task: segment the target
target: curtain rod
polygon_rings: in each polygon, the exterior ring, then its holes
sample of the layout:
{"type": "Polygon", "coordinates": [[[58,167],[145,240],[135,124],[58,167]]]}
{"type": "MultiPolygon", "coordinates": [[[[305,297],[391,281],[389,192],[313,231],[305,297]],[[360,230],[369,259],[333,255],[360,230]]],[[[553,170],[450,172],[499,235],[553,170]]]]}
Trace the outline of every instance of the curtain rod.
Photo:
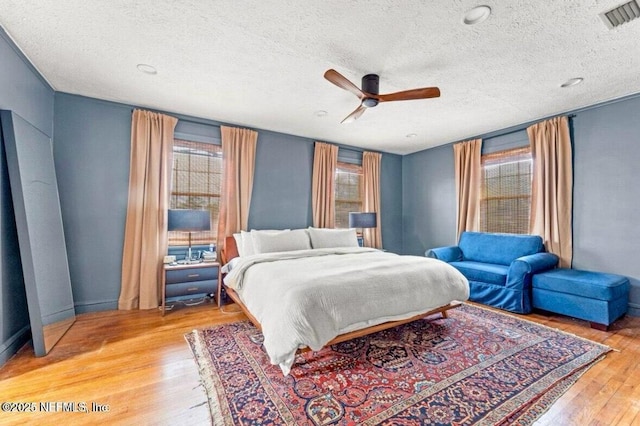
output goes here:
{"type": "MultiPolygon", "coordinates": [[[[565,115],[570,119],[576,117],[576,114],[559,114],[542,119],[533,121],[508,128],[507,129],[499,130],[474,137],[466,138],[464,140],[476,139],[480,138],[485,139],[500,137],[519,132],[525,129],[530,126],[541,122],[553,117],[565,115]]],[[[452,143],[457,143],[456,141],[452,143]]]]}
{"type": "Polygon", "coordinates": [[[169,115],[173,115],[174,117],[178,118],[178,120],[183,122],[195,124],[200,124],[211,125],[217,127],[221,127],[223,124],[219,122],[212,120],[201,118],[203,119],[195,118],[185,118],[189,116],[184,116],[181,114],[173,114],[169,113],[169,115]]]}

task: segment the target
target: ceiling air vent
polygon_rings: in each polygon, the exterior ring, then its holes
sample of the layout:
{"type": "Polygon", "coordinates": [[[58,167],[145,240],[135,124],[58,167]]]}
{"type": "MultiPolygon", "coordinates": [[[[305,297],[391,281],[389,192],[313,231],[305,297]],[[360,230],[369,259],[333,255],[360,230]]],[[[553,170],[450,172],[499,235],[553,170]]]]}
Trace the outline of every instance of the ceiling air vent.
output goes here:
{"type": "Polygon", "coordinates": [[[601,18],[607,27],[611,29],[640,17],[640,7],[636,0],[632,0],[615,8],[600,14],[601,18]]]}

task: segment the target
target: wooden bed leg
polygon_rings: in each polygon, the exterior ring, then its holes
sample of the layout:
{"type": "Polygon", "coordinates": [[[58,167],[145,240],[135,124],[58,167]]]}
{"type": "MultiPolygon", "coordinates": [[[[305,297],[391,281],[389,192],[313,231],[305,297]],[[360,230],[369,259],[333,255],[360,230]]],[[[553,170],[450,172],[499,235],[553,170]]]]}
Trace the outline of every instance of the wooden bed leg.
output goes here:
{"type": "Polygon", "coordinates": [[[443,319],[447,319],[448,317],[447,313],[446,311],[442,311],[441,314],[443,319]]]}

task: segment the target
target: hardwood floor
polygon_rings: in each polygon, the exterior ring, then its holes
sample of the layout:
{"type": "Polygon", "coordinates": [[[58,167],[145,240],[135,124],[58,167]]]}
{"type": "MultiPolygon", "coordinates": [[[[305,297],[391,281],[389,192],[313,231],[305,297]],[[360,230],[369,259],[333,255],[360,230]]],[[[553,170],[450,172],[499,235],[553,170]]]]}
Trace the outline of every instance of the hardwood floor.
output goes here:
{"type": "MultiPolygon", "coordinates": [[[[245,319],[241,312],[222,312],[212,304],[174,310],[163,317],[158,311],[113,311],[79,315],[76,322],[47,357],[35,358],[31,346],[27,345],[0,369],[0,401],[36,403],[36,413],[16,413],[0,412],[0,424],[146,424],[175,424],[204,425],[210,423],[205,391],[200,385],[196,365],[183,336],[192,329],[245,319]],[[89,413],[64,412],[71,407],[61,403],[85,403],[89,413]],[[109,409],[102,412],[94,411],[93,402],[109,409]],[[42,412],[41,402],[50,407],[51,412],[42,412]]],[[[586,322],[555,315],[538,313],[521,317],[603,343],[617,350],[595,365],[571,388],[565,393],[536,424],[544,425],[640,425],[640,318],[627,317],[615,323],[609,332],[590,329],[586,322]]],[[[235,311],[236,305],[227,305],[224,311],[235,311]]]]}

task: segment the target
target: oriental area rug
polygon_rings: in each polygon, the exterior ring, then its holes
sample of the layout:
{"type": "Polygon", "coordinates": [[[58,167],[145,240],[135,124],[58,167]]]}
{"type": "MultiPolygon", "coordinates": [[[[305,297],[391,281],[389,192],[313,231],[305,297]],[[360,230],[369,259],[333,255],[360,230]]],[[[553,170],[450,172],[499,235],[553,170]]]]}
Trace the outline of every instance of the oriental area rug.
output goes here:
{"type": "Polygon", "coordinates": [[[185,336],[194,354],[207,395],[214,424],[335,425],[396,425],[531,424],[542,414],[592,365],[603,357],[611,348],[521,319],[463,303],[459,308],[449,311],[446,319],[435,316],[325,348],[318,352],[298,354],[290,375],[285,377],[278,366],[271,365],[262,345],[262,334],[249,321],[233,323],[195,331],[185,336]]]}

